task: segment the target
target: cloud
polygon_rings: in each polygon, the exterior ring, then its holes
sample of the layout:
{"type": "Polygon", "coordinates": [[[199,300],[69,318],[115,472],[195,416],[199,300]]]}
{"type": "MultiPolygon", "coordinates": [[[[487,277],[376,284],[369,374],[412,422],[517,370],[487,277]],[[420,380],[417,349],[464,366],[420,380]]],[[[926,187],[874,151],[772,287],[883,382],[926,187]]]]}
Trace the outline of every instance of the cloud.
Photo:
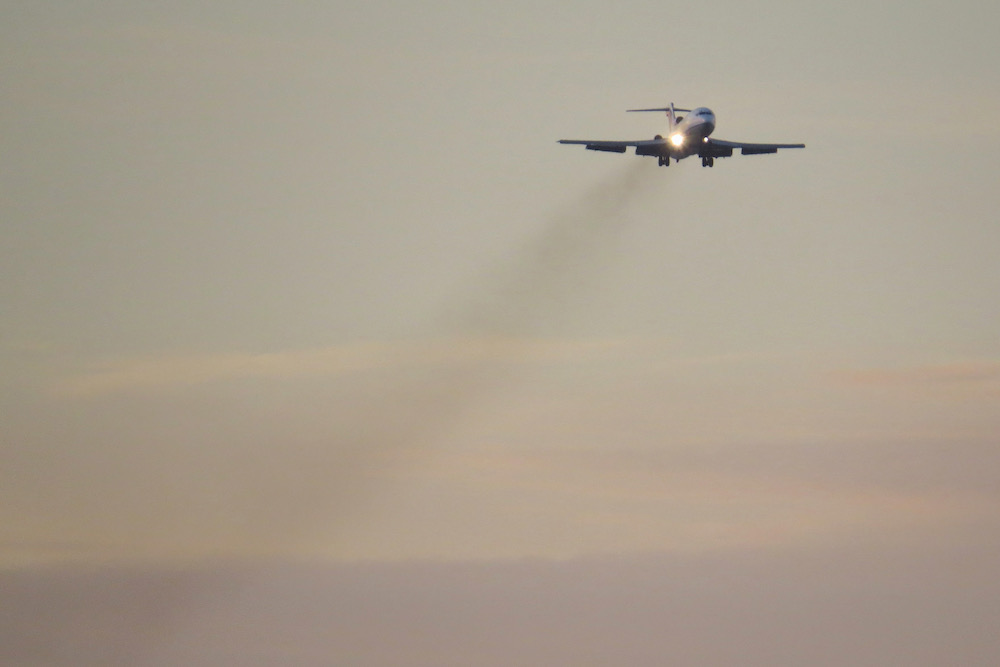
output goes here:
{"type": "Polygon", "coordinates": [[[991,360],[979,360],[937,365],[924,365],[900,368],[877,368],[842,371],[836,374],[837,378],[846,383],[856,385],[878,387],[934,388],[955,388],[986,391],[994,395],[1000,388],[1000,362],[991,360]]]}
{"type": "Polygon", "coordinates": [[[629,342],[625,339],[567,340],[524,339],[494,337],[423,341],[361,342],[317,348],[266,353],[236,353],[151,356],[94,363],[90,369],[60,377],[51,386],[52,393],[62,396],[91,397],[135,391],[149,392],[223,381],[257,378],[282,380],[286,379],[335,376],[388,368],[451,366],[490,363],[555,363],[596,356],[621,348],[629,342]]]}
{"type": "Polygon", "coordinates": [[[940,531],[950,526],[991,523],[997,507],[996,496],[963,465],[957,471],[949,460],[959,450],[988,471],[997,468],[992,456],[978,457],[976,447],[942,447],[916,453],[909,447],[884,446],[805,448],[788,446],[697,448],[531,451],[510,446],[459,450],[426,465],[393,466],[407,481],[395,485],[407,498],[379,499],[372,508],[378,522],[351,522],[328,549],[344,557],[394,559],[404,541],[408,552],[427,557],[514,557],[523,556],[570,557],[582,554],[651,551],[689,553],[721,548],[796,548],[894,536],[895,540],[940,531]]]}

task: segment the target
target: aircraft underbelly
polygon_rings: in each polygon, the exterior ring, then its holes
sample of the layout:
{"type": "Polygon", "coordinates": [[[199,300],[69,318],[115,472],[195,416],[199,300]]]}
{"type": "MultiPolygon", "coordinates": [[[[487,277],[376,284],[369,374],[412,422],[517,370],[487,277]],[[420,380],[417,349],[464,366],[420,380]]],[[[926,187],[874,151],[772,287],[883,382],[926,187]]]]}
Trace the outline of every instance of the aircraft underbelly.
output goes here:
{"type": "Polygon", "coordinates": [[[714,123],[706,122],[700,122],[688,128],[685,132],[685,141],[681,146],[673,149],[672,154],[675,159],[679,159],[700,153],[704,144],[704,139],[708,137],[714,130],[714,123]]]}

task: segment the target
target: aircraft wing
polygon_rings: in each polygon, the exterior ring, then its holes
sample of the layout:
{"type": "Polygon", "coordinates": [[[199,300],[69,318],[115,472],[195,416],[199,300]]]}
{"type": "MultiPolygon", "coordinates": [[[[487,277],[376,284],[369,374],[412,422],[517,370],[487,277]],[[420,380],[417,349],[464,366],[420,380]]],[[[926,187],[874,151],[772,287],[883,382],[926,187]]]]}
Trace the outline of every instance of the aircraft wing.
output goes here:
{"type": "Polygon", "coordinates": [[[702,155],[719,157],[732,155],[733,149],[738,149],[745,155],[776,153],[778,149],[797,148],[804,148],[805,144],[750,143],[727,141],[709,137],[705,142],[705,149],[701,150],[702,155]]]}
{"type": "Polygon", "coordinates": [[[653,147],[665,145],[667,140],[661,139],[630,141],[581,140],[569,140],[565,139],[558,142],[562,144],[577,144],[584,145],[589,150],[624,153],[628,147],[637,147],[637,151],[640,147],[653,147]]]}

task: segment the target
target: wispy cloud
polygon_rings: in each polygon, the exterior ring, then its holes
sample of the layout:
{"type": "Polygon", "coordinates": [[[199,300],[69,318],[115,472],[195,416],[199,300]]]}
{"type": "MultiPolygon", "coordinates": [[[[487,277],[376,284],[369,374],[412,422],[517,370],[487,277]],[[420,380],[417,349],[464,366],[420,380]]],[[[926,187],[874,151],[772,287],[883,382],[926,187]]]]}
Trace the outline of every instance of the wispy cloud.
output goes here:
{"type": "Polygon", "coordinates": [[[286,379],[331,376],[389,368],[448,366],[488,363],[531,363],[562,362],[583,358],[591,358],[623,347],[629,341],[622,339],[564,340],[517,339],[494,337],[426,341],[362,342],[315,348],[264,353],[234,353],[150,356],[91,363],[86,369],[59,377],[50,388],[55,395],[89,397],[133,391],[151,391],[223,381],[255,378],[286,379]]]}
{"type": "Polygon", "coordinates": [[[925,365],[897,368],[881,368],[859,369],[837,372],[836,377],[846,383],[857,385],[881,387],[940,388],[964,388],[984,390],[994,393],[1000,390],[1000,361],[988,360],[973,361],[934,365],[925,365]]]}

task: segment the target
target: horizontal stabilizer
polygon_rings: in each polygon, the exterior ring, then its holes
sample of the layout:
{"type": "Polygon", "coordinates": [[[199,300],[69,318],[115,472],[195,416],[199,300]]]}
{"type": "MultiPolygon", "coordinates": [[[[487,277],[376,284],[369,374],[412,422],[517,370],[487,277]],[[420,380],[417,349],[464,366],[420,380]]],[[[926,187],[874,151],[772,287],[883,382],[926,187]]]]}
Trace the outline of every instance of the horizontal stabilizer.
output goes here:
{"type": "MultiPolygon", "coordinates": [[[[632,109],[626,111],[628,112],[667,112],[671,111],[671,108],[661,108],[639,109],[632,109]]],[[[678,108],[674,107],[672,111],[679,112],[684,112],[686,113],[692,111],[689,109],[678,108]]]]}

